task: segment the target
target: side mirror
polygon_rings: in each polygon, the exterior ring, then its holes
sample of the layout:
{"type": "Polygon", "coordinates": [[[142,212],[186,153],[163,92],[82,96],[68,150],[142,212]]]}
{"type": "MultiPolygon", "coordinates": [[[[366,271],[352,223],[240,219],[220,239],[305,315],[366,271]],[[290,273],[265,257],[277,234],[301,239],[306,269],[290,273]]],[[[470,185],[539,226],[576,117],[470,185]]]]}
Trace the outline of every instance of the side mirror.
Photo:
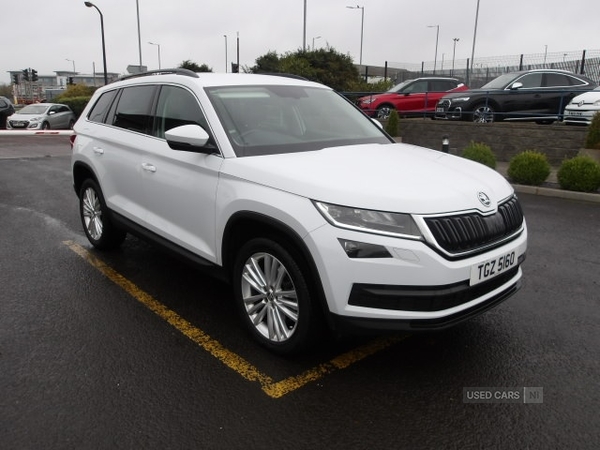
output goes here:
{"type": "Polygon", "coordinates": [[[210,137],[204,129],[198,125],[182,125],[166,131],[165,134],[166,141],[170,148],[177,150],[211,154],[211,153],[215,153],[215,148],[206,146],[210,137]]]}
{"type": "Polygon", "coordinates": [[[523,83],[519,82],[516,82],[512,84],[510,88],[512,90],[517,90],[523,87],[523,83]]]}

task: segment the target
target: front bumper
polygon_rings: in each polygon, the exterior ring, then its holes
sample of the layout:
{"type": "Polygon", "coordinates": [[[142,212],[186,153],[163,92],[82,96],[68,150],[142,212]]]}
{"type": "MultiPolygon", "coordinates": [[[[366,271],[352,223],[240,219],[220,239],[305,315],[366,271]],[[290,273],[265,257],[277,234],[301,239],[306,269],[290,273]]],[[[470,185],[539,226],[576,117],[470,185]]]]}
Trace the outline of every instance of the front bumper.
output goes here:
{"type": "Polygon", "coordinates": [[[436,329],[448,327],[474,316],[496,305],[516,292],[519,288],[522,275],[521,266],[525,258],[527,243],[527,229],[524,221],[522,228],[509,239],[480,253],[470,254],[454,258],[422,241],[402,239],[350,231],[328,226],[322,227],[309,235],[307,242],[320,274],[332,326],[340,329],[351,328],[379,330],[436,329]],[[338,239],[364,242],[387,249],[390,256],[386,258],[350,258],[343,250],[338,239]],[[474,269],[490,261],[513,253],[516,263],[508,269],[484,281],[472,281],[474,269]]]}
{"type": "Polygon", "coordinates": [[[575,109],[570,109],[566,108],[564,112],[563,119],[564,123],[590,124],[595,114],[599,112],[600,109],[583,109],[579,108],[575,109]]]}

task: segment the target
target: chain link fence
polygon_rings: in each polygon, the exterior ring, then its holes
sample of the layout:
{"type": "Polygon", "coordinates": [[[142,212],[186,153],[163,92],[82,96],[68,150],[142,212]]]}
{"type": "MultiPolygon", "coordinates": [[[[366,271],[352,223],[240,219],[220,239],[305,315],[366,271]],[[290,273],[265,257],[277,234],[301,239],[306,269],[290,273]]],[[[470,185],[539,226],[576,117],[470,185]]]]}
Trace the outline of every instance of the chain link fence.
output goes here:
{"type": "Polygon", "coordinates": [[[399,83],[407,79],[423,76],[451,76],[462,79],[469,87],[478,88],[502,74],[522,70],[541,69],[545,68],[565,70],[584,75],[596,82],[600,82],[600,50],[581,50],[577,51],[525,54],[485,57],[476,57],[472,65],[470,59],[447,60],[443,58],[437,61],[425,61],[420,64],[393,62],[387,62],[385,68],[377,67],[361,66],[361,74],[367,77],[378,76],[384,76],[393,80],[395,84],[399,83]]]}

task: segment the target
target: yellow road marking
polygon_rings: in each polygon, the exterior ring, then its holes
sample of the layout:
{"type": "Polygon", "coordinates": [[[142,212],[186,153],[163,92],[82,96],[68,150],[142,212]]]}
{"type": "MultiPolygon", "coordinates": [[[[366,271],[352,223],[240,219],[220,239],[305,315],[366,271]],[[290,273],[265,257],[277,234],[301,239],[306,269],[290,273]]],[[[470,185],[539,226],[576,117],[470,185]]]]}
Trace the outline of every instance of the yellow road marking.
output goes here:
{"type": "Polygon", "coordinates": [[[109,279],[149,309],[206,351],[247,380],[259,383],[263,391],[272,398],[280,398],[289,393],[332,372],[345,368],[375,353],[404,339],[405,337],[396,336],[380,338],[340,355],[301,374],[277,381],[266,375],[240,356],[224,347],[220,343],[139,288],[132,282],[100,260],[83,247],[71,241],[64,241],[64,244],[98,270],[109,279]]]}

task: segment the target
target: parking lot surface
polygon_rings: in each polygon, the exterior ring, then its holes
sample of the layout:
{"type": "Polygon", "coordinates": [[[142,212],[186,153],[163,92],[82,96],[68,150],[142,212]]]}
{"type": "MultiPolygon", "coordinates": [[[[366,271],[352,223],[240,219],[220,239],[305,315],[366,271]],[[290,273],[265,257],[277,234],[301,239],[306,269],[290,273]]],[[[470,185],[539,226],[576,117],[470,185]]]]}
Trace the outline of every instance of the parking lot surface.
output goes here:
{"type": "Polygon", "coordinates": [[[2,449],[115,449],[119,448],[304,449],[464,449],[471,448],[548,449],[552,448],[591,449],[600,445],[600,394],[599,331],[600,204],[520,193],[531,237],[521,291],[498,308],[445,332],[329,339],[312,352],[295,358],[280,358],[258,347],[244,332],[233,311],[230,287],[130,236],[119,251],[95,252],[85,240],[78,217],[76,197],[70,182],[68,140],[0,139],[0,166],[0,432],[2,449]]]}

